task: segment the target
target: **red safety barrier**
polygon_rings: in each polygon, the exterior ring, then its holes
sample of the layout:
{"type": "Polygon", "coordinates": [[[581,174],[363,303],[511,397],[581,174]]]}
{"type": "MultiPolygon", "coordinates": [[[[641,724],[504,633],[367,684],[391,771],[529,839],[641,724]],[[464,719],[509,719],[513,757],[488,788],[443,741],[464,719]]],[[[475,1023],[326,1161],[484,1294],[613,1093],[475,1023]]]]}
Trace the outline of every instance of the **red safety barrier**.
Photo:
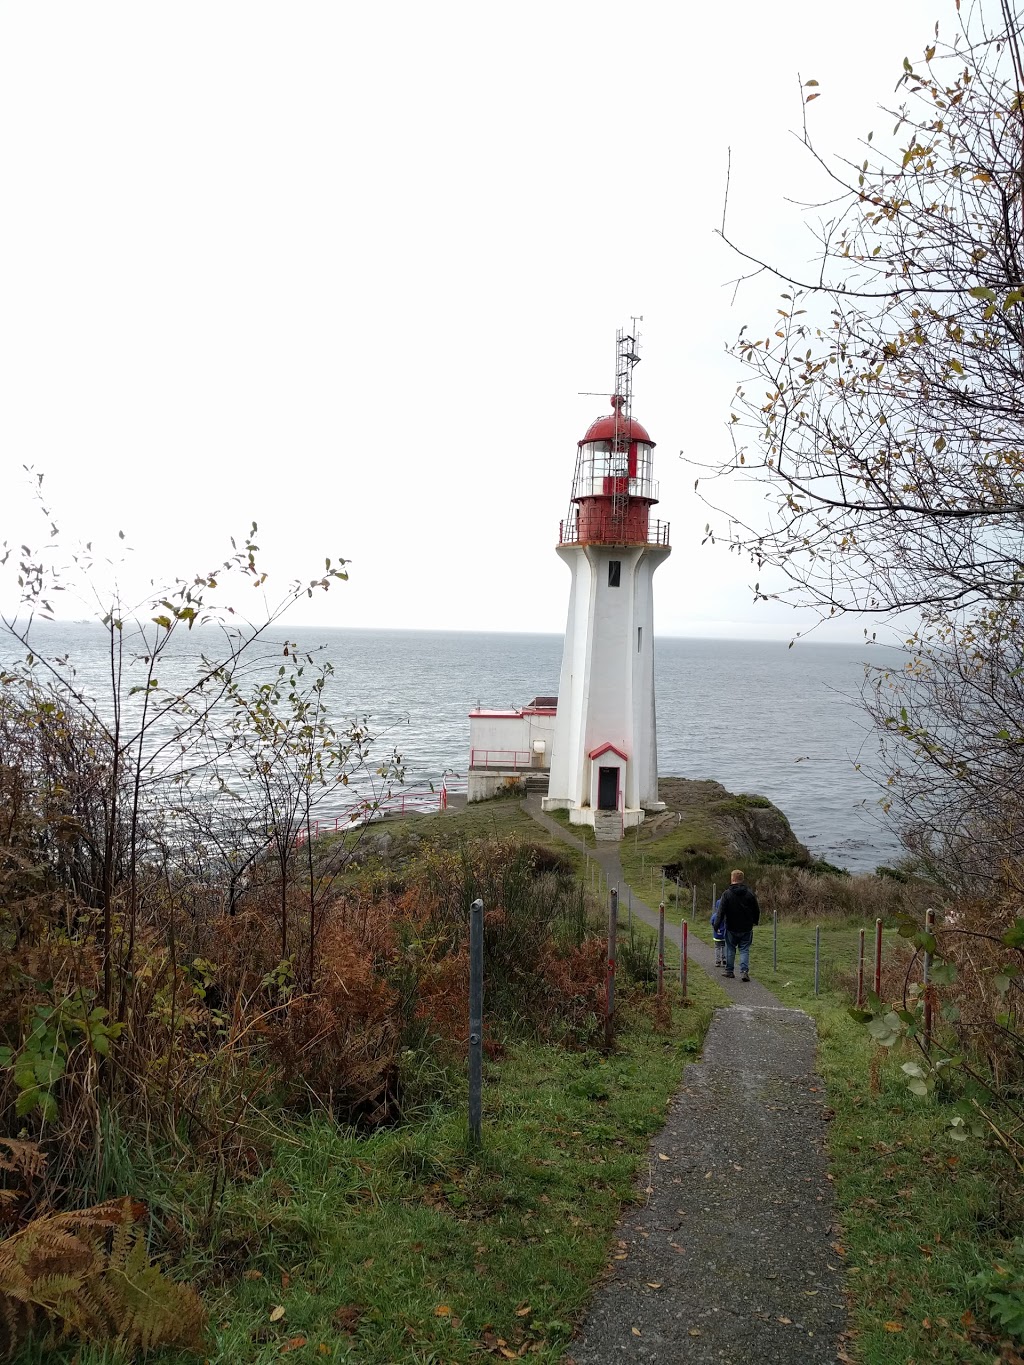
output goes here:
{"type": "Polygon", "coordinates": [[[337,832],[371,822],[388,815],[402,815],[408,813],[442,811],[447,810],[449,793],[466,790],[466,780],[457,778],[452,781],[445,780],[438,789],[403,791],[384,798],[363,800],[345,809],[332,817],[315,821],[312,826],[303,827],[296,831],[294,838],[297,848],[310,839],[329,831],[337,832]]]}

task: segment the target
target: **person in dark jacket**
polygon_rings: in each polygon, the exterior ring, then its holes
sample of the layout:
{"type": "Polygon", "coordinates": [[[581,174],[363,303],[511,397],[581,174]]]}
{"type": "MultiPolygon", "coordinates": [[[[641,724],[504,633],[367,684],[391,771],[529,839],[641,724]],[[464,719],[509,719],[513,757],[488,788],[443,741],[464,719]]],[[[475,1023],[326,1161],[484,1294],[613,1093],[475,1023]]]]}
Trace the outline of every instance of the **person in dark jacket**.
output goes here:
{"type": "Polygon", "coordinates": [[[739,951],[741,980],[749,982],[749,955],[753,937],[753,927],[759,923],[760,909],[755,893],[745,884],[742,870],[732,870],[730,885],[722,896],[718,916],[719,924],[724,924],[726,945],[726,978],[735,977],[734,967],[737,948],[739,951]]]}

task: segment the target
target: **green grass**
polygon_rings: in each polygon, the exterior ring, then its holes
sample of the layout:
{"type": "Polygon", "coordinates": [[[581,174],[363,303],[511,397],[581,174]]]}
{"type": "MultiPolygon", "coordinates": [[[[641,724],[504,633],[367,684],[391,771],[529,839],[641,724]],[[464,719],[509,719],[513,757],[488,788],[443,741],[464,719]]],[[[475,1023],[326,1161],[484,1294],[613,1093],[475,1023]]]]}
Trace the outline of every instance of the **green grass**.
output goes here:
{"type": "MultiPolygon", "coordinates": [[[[568,835],[591,848],[595,848],[597,842],[593,826],[587,824],[577,825],[570,824],[569,813],[565,810],[554,810],[546,813],[563,827],[568,835]]],[[[534,821],[534,828],[538,827],[534,821]]]]}
{"type": "Polygon", "coordinates": [[[829,1137],[830,1161],[842,1229],[838,1242],[846,1271],[856,1358],[865,1365],[902,1365],[909,1360],[958,1363],[992,1361],[992,1348],[972,1338],[960,1321],[964,1313],[981,1312],[966,1284],[969,1277],[992,1262],[1015,1217],[1002,1191],[1005,1174],[999,1156],[980,1143],[958,1144],[946,1137],[948,1115],[941,1101],[917,1099],[907,1090],[900,1066],[906,1055],[886,1056],[844,1010],[827,1003],[812,1009],[818,1020],[821,1068],[834,1114],[829,1137]]]}
{"type": "MultiPolygon", "coordinates": [[[[558,1361],[606,1261],[608,1241],[624,1203],[634,1197],[634,1180],[652,1134],[659,1130],[686,1063],[697,1055],[719,992],[696,973],[693,1009],[675,1008],[671,1027],[658,1032],[647,1009],[624,1003],[625,1026],[612,1056],[576,1052],[525,1042],[485,1068],[485,1141],[479,1155],[468,1154],[462,1103],[422,1124],[360,1137],[320,1118],[292,1126],[267,1172],[252,1181],[230,1185],[206,1252],[196,1251],[175,1273],[204,1283],[226,1274],[222,1289],[204,1292],[211,1309],[210,1365],[261,1365],[279,1358],[282,1345],[300,1336],[307,1342],[296,1358],[376,1363],[474,1360],[502,1339],[513,1350],[535,1345],[531,1360],[558,1361]]],[[[113,1358],[93,1349],[44,1352],[38,1344],[21,1352],[20,1365],[71,1360],[90,1365],[113,1358]]],[[[176,1365],[187,1358],[166,1350],[148,1357],[155,1365],[176,1365]]],[[[199,1188],[181,1194],[181,1217],[202,1200],[199,1188]]]]}
{"type": "Polygon", "coordinates": [[[503,798],[468,804],[464,808],[435,814],[413,815],[376,821],[357,830],[320,835],[316,845],[322,868],[340,844],[355,854],[352,864],[333,883],[338,892],[357,885],[368,875],[378,875],[387,868],[399,874],[429,848],[453,848],[478,838],[519,838],[557,852],[578,871],[582,871],[586,859],[584,854],[532,819],[518,798],[503,798]],[[375,849],[380,835],[387,835],[391,843],[386,854],[374,854],[365,865],[359,855],[360,847],[375,849]]]}

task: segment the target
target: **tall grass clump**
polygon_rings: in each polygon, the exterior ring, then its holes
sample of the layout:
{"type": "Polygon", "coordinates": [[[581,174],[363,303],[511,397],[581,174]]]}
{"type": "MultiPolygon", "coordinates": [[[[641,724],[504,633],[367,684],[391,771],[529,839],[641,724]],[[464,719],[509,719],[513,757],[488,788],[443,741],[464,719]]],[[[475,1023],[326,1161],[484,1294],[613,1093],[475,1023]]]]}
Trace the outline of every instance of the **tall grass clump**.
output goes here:
{"type": "Polygon", "coordinates": [[[788,920],[855,919],[894,921],[897,917],[912,913],[925,902],[926,891],[921,883],[903,882],[873,874],[848,874],[769,864],[757,867],[755,881],[757,894],[762,908],[770,916],[773,911],[788,920]]]}

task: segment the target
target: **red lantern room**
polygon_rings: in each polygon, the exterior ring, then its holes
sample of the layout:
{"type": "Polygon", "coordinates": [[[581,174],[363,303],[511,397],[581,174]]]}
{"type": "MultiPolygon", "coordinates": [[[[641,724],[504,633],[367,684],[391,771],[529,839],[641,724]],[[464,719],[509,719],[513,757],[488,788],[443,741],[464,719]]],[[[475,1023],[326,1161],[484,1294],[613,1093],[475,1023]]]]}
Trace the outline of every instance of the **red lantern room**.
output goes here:
{"type": "Polygon", "coordinates": [[[655,444],[643,426],[630,415],[631,372],[638,359],[635,339],[618,333],[616,392],[611,398],[612,411],[594,421],[579,442],[570,513],[560,526],[560,544],[669,545],[669,523],[650,519],[650,509],[658,500],[658,487],[653,478],[652,454],[655,444]]]}

